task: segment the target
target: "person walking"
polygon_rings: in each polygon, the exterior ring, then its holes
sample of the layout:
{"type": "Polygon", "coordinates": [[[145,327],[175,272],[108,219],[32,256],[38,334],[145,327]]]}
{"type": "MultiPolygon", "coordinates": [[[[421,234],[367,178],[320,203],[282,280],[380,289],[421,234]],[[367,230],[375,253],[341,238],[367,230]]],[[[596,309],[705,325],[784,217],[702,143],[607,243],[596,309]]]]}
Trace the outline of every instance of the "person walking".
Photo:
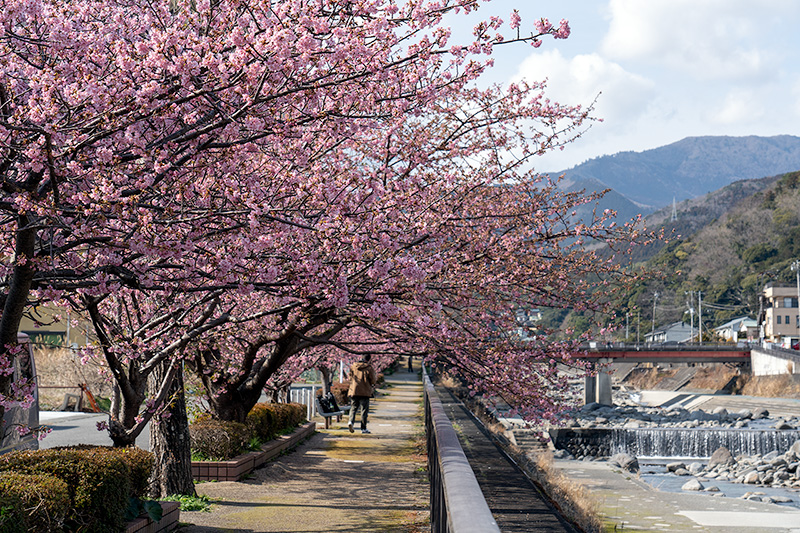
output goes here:
{"type": "Polygon", "coordinates": [[[370,432],[367,428],[369,405],[369,400],[373,393],[373,388],[377,380],[377,376],[375,370],[370,363],[371,358],[371,354],[365,354],[360,361],[352,364],[350,368],[350,384],[348,394],[351,400],[351,408],[349,414],[348,429],[352,434],[354,431],[354,424],[357,410],[361,409],[361,421],[360,425],[362,433],[369,434],[370,432]]]}

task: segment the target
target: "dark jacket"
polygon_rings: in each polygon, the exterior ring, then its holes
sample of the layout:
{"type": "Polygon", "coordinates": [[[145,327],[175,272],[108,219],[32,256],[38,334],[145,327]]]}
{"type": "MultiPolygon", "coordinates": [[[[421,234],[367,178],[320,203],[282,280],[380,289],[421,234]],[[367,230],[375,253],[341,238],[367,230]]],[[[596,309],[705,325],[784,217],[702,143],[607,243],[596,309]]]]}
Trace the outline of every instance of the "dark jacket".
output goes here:
{"type": "Polygon", "coordinates": [[[371,396],[373,392],[373,387],[377,380],[376,372],[372,366],[368,363],[361,361],[353,364],[350,369],[350,385],[348,394],[350,397],[357,396],[371,396]]]}

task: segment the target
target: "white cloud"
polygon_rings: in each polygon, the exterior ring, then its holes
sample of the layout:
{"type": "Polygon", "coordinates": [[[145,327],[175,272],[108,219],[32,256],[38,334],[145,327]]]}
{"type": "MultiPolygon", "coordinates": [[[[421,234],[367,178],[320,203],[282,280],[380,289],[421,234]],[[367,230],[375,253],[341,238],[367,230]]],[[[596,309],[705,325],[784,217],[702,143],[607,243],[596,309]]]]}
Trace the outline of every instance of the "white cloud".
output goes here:
{"type": "Polygon", "coordinates": [[[797,16],[798,4],[789,0],[690,0],[610,0],[608,10],[610,20],[609,29],[602,45],[603,54],[612,59],[640,61],[665,66],[688,73],[700,79],[723,79],[727,80],[764,79],[773,76],[780,61],[780,53],[769,45],[771,27],[787,17],[797,16]]]}
{"type": "Polygon", "coordinates": [[[644,112],[654,91],[653,82],[641,76],[627,72],[619,65],[608,61],[596,54],[579,55],[571,59],[564,58],[558,50],[553,50],[531,55],[522,62],[513,81],[521,79],[538,80],[547,77],[547,95],[552,99],[567,105],[587,105],[597,99],[595,115],[605,120],[613,120],[622,116],[630,117],[644,112]]]}
{"type": "Polygon", "coordinates": [[[759,96],[750,90],[732,90],[725,97],[719,106],[711,110],[709,118],[711,122],[724,126],[738,126],[757,123],[764,120],[765,116],[765,109],[759,96]]]}

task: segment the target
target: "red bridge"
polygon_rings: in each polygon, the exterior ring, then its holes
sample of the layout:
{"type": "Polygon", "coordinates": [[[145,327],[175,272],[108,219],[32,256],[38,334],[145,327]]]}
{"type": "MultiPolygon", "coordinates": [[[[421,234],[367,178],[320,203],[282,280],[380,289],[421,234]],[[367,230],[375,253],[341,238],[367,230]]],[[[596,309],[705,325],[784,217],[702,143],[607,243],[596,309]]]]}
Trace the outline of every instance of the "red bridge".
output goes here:
{"type": "Polygon", "coordinates": [[[750,363],[751,351],[749,346],[739,346],[728,344],[696,344],[674,345],[644,344],[624,344],[606,345],[598,343],[594,345],[584,345],[574,356],[580,359],[608,362],[629,362],[633,363],[652,362],[679,363],[700,363],[717,362],[750,363]]]}
{"type": "MultiPolygon", "coordinates": [[[[650,362],[677,363],[751,363],[751,351],[750,347],[727,344],[716,345],[700,344],[695,345],[621,344],[610,345],[598,343],[590,343],[574,354],[576,358],[604,363],[621,362],[637,363],[650,362]]],[[[607,369],[601,368],[596,375],[587,375],[585,379],[584,399],[585,403],[596,402],[607,405],[612,405],[611,379],[607,369]]]]}

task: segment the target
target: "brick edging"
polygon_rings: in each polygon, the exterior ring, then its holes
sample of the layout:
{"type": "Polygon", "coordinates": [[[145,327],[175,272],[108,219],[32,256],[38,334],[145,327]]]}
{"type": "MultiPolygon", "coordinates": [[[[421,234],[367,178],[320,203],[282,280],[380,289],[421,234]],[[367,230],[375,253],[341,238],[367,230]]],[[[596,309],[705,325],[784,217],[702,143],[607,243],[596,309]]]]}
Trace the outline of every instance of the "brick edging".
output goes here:
{"type": "Polygon", "coordinates": [[[163,531],[168,531],[177,526],[179,520],[180,504],[177,502],[164,501],[166,502],[159,502],[163,511],[162,519],[157,522],[155,522],[146,516],[139,517],[128,523],[124,533],[157,533],[163,531]]]}
{"type": "Polygon", "coordinates": [[[192,474],[195,481],[237,481],[248,474],[253,470],[278,455],[282,452],[295,446],[304,439],[314,433],[317,424],[312,421],[297,427],[293,433],[278,437],[262,446],[262,451],[243,454],[226,461],[192,461],[192,474]]]}

